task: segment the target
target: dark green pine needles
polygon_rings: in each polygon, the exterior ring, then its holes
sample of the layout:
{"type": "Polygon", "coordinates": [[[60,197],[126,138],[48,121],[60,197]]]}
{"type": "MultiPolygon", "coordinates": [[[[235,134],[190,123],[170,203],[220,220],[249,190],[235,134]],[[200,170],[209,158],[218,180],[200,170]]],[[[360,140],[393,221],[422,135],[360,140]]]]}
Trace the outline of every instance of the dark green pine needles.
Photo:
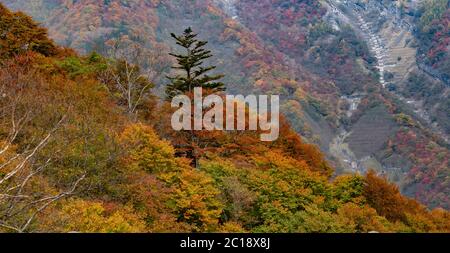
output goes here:
{"type": "Polygon", "coordinates": [[[211,92],[216,92],[225,90],[223,83],[217,81],[225,76],[221,74],[215,75],[207,75],[208,72],[216,68],[216,66],[203,67],[204,60],[212,57],[211,51],[205,49],[204,46],[209,42],[205,41],[196,40],[197,34],[194,33],[190,27],[184,31],[183,35],[178,36],[172,33],[171,36],[176,40],[176,44],[184,48],[185,50],[185,54],[178,54],[170,53],[171,56],[175,57],[177,61],[177,65],[172,67],[174,69],[181,70],[184,72],[175,76],[166,76],[170,81],[166,88],[166,94],[168,99],[170,99],[177,95],[192,92],[195,87],[202,87],[203,89],[207,89],[211,92]]]}

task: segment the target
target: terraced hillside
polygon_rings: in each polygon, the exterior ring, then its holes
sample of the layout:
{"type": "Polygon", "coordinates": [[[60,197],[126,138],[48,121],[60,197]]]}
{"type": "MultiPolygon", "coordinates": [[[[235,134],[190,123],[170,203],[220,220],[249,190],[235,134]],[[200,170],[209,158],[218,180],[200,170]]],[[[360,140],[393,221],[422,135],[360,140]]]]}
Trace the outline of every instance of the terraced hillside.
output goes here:
{"type": "Polygon", "coordinates": [[[445,88],[442,82],[426,71],[426,67],[417,61],[418,47],[414,33],[416,29],[415,22],[415,15],[422,1],[412,1],[408,2],[396,1],[327,1],[336,14],[335,18],[353,27],[367,43],[373,55],[376,59],[376,67],[379,73],[379,82],[383,87],[387,88],[416,113],[414,114],[435,131],[439,133],[441,138],[449,142],[448,115],[436,117],[437,109],[443,102],[448,100],[449,88],[445,88]],[[441,89],[439,96],[434,98],[436,103],[431,102],[426,96],[412,96],[403,90],[410,89],[412,78],[418,75],[424,78],[422,86],[429,85],[429,90],[441,89]]]}
{"type": "Polygon", "coordinates": [[[28,12],[40,20],[49,28],[50,34],[59,44],[72,47],[85,54],[93,49],[108,55],[108,47],[118,40],[145,50],[150,54],[158,56],[158,64],[153,66],[156,74],[153,80],[161,91],[166,83],[164,76],[170,69],[171,61],[167,55],[160,53],[174,50],[174,44],[170,38],[170,32],[180,33],[186,26],[192,26],[202,38],[207,40],[216,57],[213,63],[226,75],[225,81],[231,93],[251,93],[280,94],[282,99],[282,112],[290,121],[294,129],[302,135],[307,142],[317,144],[326,154],[339,173],[346,172],[364,172],[371,168],[386,174],[408,194],[432,206],[449,207],[449,194],[439,194],[449,187],[448,172],[450,155],[444,140],[447,134],[444,122],[449,118],[445,111],[436,109],[449,93],[444,87],[433,103],[415,95],[428,90],[417,84],[417,79],[431,80],[415,61],[416,50],[412,28],[406,24],[414,17],[404,18],[392,1],[331,1],[300,0],[292,1],[272,0],[250,1],[246,0],[150,1],[122,1],[114,0],[101,2],[90,0],[71,1],[55,0],[0,0],[10,7],[28,12]],[[431,162],[429,157],[434,151],[443,155],[431,162]],[[406,136],[415,136],[406,142],[406,136]]]}

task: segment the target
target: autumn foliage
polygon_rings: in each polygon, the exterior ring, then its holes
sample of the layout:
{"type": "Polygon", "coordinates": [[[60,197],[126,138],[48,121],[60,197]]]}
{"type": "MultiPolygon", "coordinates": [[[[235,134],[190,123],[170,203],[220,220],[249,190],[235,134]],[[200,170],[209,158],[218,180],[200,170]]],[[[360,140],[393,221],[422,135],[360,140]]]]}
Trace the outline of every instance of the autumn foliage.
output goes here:
{"type": "Polygon", "coordinates": [[[0,5],[0,14],[1,18],[0,23],[0,28],[2,32],[0,36],[0,60],[6,58],[10,57],[16,54],[23,53],[29,50],[32,51],[38,52],[46,56],[55,55],[57,51],[56,47],[52,41],[47,36],[47,30],[41,27],[28,16],[22,13],[12,13],[2,5],[0,5]]]}
{"type": "MultiPolygon", "coordinates": [[[[269,143],[259,141],[259,133],[238,131],[199,132],[199,166],[195,169],[188,158],[180,156],[174,144],[180,141],[167,122],[171,112],[166,102],[153,103],[149,96],[137,109],[134,117],[130,117],[127,105],[110,90],[106,77],[109,59],[94,53],[82,57],[69,50],[58,49],[45,36],[45,32],[23,14],[10,12],[0,5],[2,29],[17,28],[16,20],[26,27],[26,32],[0,38],[2,57],[0,64],[0,78],[2,97],[0,101],[0,147],[8,147],[0,155],[0,232],[294,232],[450,232],[450,213],[441,209],[430,211],[415,201],[402,196],[396,187],[371,172],[366,175],[346,175],[333,177],[333,169],[316,146],[306,142],[282,119],[279,140],[269,143]],[[43,200],[49,196],[54,200],[42,209],[28,200],[43,200]],[[30,47],[23,47],[23,41],[30,42],[30,47]],[[9,177],[19,167],[19,172],[9,177]],[[44,138],[45,145],[39,145],[44,138]]],[[[303,14],[286,12],[287,17],[303,14]]]]}

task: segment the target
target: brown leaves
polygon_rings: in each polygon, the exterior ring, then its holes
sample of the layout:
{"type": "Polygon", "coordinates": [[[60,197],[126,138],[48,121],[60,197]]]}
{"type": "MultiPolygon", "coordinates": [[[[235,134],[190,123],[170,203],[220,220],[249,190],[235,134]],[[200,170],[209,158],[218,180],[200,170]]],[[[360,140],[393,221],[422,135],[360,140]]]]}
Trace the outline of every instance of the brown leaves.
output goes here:
{"type": "Polygon", "coordinates": [[[28,16],[20,12],[16,13],[12,13],[1,4],[0,5],[0,54],[1,56],[0,61],[28,51],[34,51],[47,56],[54,55],[57,53],[57,48],[47,36],[47,30],[41,27],[28,16]]]}

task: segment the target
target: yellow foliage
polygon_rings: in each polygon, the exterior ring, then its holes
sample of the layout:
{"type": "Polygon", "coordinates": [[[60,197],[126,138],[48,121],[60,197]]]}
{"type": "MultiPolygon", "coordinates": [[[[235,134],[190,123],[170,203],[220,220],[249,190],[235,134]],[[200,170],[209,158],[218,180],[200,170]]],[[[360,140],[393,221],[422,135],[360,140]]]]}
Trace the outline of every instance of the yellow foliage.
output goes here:
{"type": "Polygon", "coordinates": [[[175,202],[175,208],[179,218],[179,220],[195,226],[194,230],[201,231],[212,231],[218,227],[219,217],[222,211],[222,205],[218,198],[220,191],[214,187],[212,178],[208,175],[202,172],[191,169],[183,169],[177,176],[179,182],[175,185],[176,189],[173,198],[175,202]]]}
{"type": "Polygon", "coordinates": [[[353,228],[357,232],[368,232],[372,231],[383,232],[387,232],[385,225],[389,223],[384,217],[378,216],[377,212],[372,208],[368,206],[359,206],[353,203],[348,203],[339,208],[337,212],[339,216],[346,225],[347,226],[353,228]]]}
{"type": "Polygon", "coordinates": [[[174,149],[168,142],[160,139],[153,130],[152,128],[141,124],[134,124],[127,127],[118,138],[124,146],[128,154],[124,159],[124,164],[127,169],[132,170],[144,170],[151,173],[155,173],[159,179],[166,183],[171,189],[170,199],[171,207],[179,222],[183,222],[191,226],[194,231],[210,231],[218,226],[219,217],[222,211],[222,206],[217,197],[220,191],[214,187],[212,178],[204,172],[198,171],[188,165],[188,161],[174,157],[174,149]]]}
{"type": "Polygon", "coordinates": [[[227,222],[220,226],[218,232],[223,233],[243,233],[247,232],[239,223],[233,222],[227,222]]]}
{"type": "Polygon", "coordinates": [[[136,169],[138,168],[143,169],[148,172],[159,172],[172,170],[178,165],[174,157],[174,149],[169,142],[160,139],[151,127],[140,124],[133,124],[125,128],[125,129],[120,136],[119,140],[123,145],[128,154],[124,162],[129,169],[136,169]]]}
{"type": "MultiPolygon", "coordinates": [[[[61,208],[51,215],[56,215],[57,220],[49,220],[48,223],[42,225],[47,231],[68,232],[101,233],[113,233],[124,232],[128,233],[141,232],[145,232],[146,230],[145,224],[139,216],[134,211],[131,207],[127,206],[121,207],[109,212],[106,211],[104,205],[100,202],[88,201],[77,199],[72,199],[61,203],[61,208]]],[[[47,218],[43,218],[40,220],[44,220],[47,218]]]]}

